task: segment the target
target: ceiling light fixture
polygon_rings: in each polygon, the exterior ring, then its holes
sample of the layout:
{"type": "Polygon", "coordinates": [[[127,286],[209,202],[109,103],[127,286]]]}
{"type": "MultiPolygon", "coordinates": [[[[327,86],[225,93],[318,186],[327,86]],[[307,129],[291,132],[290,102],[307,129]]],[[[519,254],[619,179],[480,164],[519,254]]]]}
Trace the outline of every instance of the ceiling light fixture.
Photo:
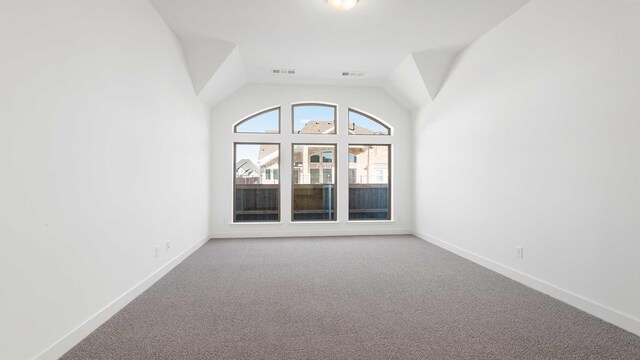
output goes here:
{"type": "Polygon", "coordinates": [[[349,10],[356,6],[359,1],[360,0],[324,0],[327,5],[331,8],[338,11],[344,11],[349,10]]]}

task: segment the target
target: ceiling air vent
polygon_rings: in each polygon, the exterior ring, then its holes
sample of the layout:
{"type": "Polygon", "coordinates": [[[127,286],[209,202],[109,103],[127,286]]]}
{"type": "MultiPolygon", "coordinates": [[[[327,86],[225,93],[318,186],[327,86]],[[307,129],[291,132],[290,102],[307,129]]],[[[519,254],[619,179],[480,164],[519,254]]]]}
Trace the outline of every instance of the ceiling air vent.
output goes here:
{"type": "Polygon", "coordinates": [[[273,69],[272,72],[273,74],[286,75],[294,75],[296,74],[296,70],[286,69],[273,69]]]}
{"type": "Polygon", "coordinates": [[[343,72],[342,75],[344,77],[363,77],[365,74],[365,72],[357,71],[351,71],[347,72],[343,72]]]}

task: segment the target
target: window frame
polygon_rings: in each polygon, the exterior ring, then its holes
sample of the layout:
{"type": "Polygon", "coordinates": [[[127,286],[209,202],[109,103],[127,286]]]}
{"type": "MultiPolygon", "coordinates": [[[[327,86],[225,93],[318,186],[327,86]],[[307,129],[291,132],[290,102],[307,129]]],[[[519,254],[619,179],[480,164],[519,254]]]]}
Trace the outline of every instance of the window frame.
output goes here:
{"type": "MultiPolygon", "coordinates": [[[[308,223],[312,224],[335,223],[339,223],[339,214],[338,177],[339,168],[337,158],[332,164],[334,171],[333,185],[334,187],[334,220],[295,220],[294,217],[295,206],[294,202],[295,198],[294,187],[296,185],[295,180],[295,174],[294,167],[295,163],[294,159],[295,155],[295,146],[333,146],[334,157],[338,157],[336,155],[339,151],[339,144],[336,142],[324,143],[326,142],[305,142],[303,143],[291,142],[291,160],[290,164],[291,172],[291,185],[290,189],[291,213],[290,222],[293,224],[308,223]]],[[[320,179],[324,182],[323,174],[320,170],[320,179]]],[[[321,161],[320,164],[324,164],[321,161]]],[[[320,154],[324,151],[321,151],[320,154]]]]}
{"type": "MultiPolygon", "coordinates": [[[[312,101],[284,101],[279,105],[270,107],[245,117],[241,120],[224,127],[231,132],[231,137],[227,142],[231,144],[233,175],[231,193],[229,197],[231,204],[222,219],[223,224],[237,226],[295,226],[300,223],[302,227],[312,224],[324,225],[346,223],[395,223],[394,188],[396,172],[393,166],[394,147],[399,146],[394,127],[376,116],[349,106],[328,101],[312,101]],[[265,144],[278,145],[279,158],[278,165],[278,220],[261,220],[242,222],[236,222],[236,182],[235,167],[237,155],[235,150],[236,144],[265,144]],[[309,219],[293,220],[294,200],[293,184],[297,170],[303,169],[295,167],[293,150],[295,145],[334,146],[334,158],[332,163],[335,175],[332,183],[334,187],[334,220],[317,220],[309,219]],[[349,146],[389,146],[388,182],[389,212],[387,218],[350,219],[349,212],[350,206],[349,199],[350,175],[349,146]],[[335,133],[327,133],[304,134],[294,132],[294,114],[296,107],[305,105],[330,107],[334,109],[333,115],[334,119],[335,133]],[[377,122],[389,129],[389,135],[351,134],[348,120],[350,111],[377,122]],[[236,132],[237,127],[269,111],[278,111],[278,132],[236,132]],[[290,203],[290,219],[286,217],[287,203],[290,203]],[[291,134],[286,129],[287,116],[291,126],[291,134]],[[290,146],[291,154],[287,153],[287,146],[290,146]]],[[[324,164],[321,150],[319,154],[320,164],[324,164]]],[[[321,209],[318,203],[314,203],[313,209],[321,209]]],[[[378,207],[364,203],[363,207],[378,207]]],[[[248,205],[244,207],[249,210],[255,206],[248,205]]],[[[275,176],[272,170],[271,178],[275,176]]]]}
{"type": "Polygon", "coordinates": [[[389,136],[389,137],[393,136],[393,127],[380,119],[372,115],[360,110],[353,108],[347,108],[347,130],[349,136],[375,136],[373,137],[389,136]],[[353,112],[359,115],[367,118],[370,120],[379,124],[388,130],[388,134],[359,134],[351,133],[349,127],[351,123],[349,115],[353,112]]]}
{"type": "Polygon", "coordinates": [[[232,129],[232,135],[241,134],[246,134],[269,135],[280,135],[282,132],[282,105],[271,107],[257,112],[242,119],[233,124],[232,129]],[[275,110],[279,111],[278,112],[278,129],[277,133],[261,132],[238,132],[237,128],[244,123],[253,119],[259,116],[270,112],[275,110]]]}
{"type": "MultiPolygon", "coordinates": [[[[347,208],[349,212],[348,217],[349,222],[363,223],[370,222],[389,222],[393,221],[393,212],[394,210],[392,198],[393,193],[392,188],[393,173],[392,162],[392,158],[393,146],[392,141],[385,143],[355,143],[349,142],[347,145],[347,154],[351,155],[349,154],[349,148],[353,146],[367,146],[371,147],[380,146],[388,146],[388,155],[387,153],[388,161],[387,172],[388,184],[387,182],[388,188],[387,190],[388,194],[388,217],[385,219],[351,219],[350,216],[351,210],[349,201],[347,201],[347,208]]],[[[347,192],[349,192],[351,185],[358,185],[356,184],[347,183],[348,187],[347,192]]],[[[379,136],[377,135],[368,135],[371,136],[379,136]]]]}
{"type": "Polygon", "coordinates": [[[337,104],[317,102],[304,102],[300,103],[292,103],[291,108],[291,131],[292,135],[320,136],[335,136],[339,134],[338,110],[338,106],[337,104]],[[331,107],[333,108],[334,122],[334,133],[323,134],[325,133],[315,134],[297,133],[295,130],[295,108],[303,106],[312,106],[331,107]]]}
{"type": "Polygon", "coordinates": [[[233,196],[232,205],[232,224],[273,224],[282,222],[282,182],[279,176],[278,179],[278,196],[277,200],[278,210],[278,221],[269,221],[265,220],[244,222],[237,221],[236,212],[237,212],[236,205],[236,184],[237,186],[236,177],[237,151],[236,145],[278,145],[278,169],[280,169],[282,165],[282,146],[281,142],[244,141],[233,141],[233,172],[232,170],[233,177],[232,198],[233,196]]]}

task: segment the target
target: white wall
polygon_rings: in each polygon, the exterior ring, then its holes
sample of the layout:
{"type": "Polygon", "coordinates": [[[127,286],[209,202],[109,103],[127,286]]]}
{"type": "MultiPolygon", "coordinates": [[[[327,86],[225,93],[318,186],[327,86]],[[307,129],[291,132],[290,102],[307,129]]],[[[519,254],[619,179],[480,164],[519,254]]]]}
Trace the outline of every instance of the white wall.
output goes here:
{"type": "Polygon", "coordinates": [[[415,222],[418,235],[486,262],[513,274],[521,273],[532,284],[539,280],[540,287],[639,334],[640,328],[640,185],[640,2],[628,0],[534,0],[470,47],[458,59],[436,101],[416,114],[414,119],[415,169],[415,222]],[[524,246],[525,257],[521,261],[515,257],[515,246],[524,246]]]}
{"type": "Polygon", "coordinates": [[[373,88],[361,88],[318,86],[248,85],[239,90],[212,109],[212,170],[211,233],[213,237],[282,236],[315,235],[336,235],[390,233],[409,233],[412,227],[411,174],[411,121],[409,112],[381,90],[373,88]],[[395,173],[392,180],[392,222],[348,222],[348,193],[347,162],[340,159],[346,159],[347,146],[338,146],[338,195],[337,199],[338,223],[332,222],[314,224],[302,223],[291,223],[291,144],[297,142],[304,143],[327,142],[347,144],[353,142],[392,143],[392,166],[395,173]],[[281,223],[264,225],[252,224],[233,224],[232,185],[234,173],[233,154],[233,141],[253,142],[265,140],[281,143],[281,223]],[[338,135],[311,136],[291,133],[291,103],[306,101],[338,104],[338,135]],[[282,130],[280,135],[266,135],[240,134],[234,138],[232,134],[234,123],[258,111],[278,105],[282,106],[282,130]],[[394,127],[394,136],[347,136],[347,113],[349,107],[360,109],[385,121],[394,127]]]}
{"type": "Polygon", "coordinates": [[[195,96],[178,42],[146,0],[0,1],[0,210],[0,359],[29,359],[46,349],[169,261],[208,234],[209,112],[195,96]],[[162,245],[161,258],[154,258],[155,245],[162,245]],[[164,248],[165,240],[174,245],[168,252],[164,248]]]}

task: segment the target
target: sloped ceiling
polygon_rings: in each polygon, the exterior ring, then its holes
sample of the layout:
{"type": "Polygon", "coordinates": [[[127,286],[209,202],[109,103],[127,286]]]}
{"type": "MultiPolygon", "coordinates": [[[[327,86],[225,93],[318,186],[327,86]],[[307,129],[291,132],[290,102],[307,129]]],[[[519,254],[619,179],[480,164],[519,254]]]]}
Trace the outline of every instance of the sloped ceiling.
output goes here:
{"type": "Polygon", "coordinates": [[[413,55],[409,55],[389,74],[388,79],[382,86],[388,93],[407,108],[412,109],[417,108],[428,103],[431,99],[428,88],[423,80],[419,69],[414,59],[413,55]]]}
{"type": "Polygon", "coordinates": [[[413,58],[420,73],[422,79],[427,88],[431,98],[434,99],[438,94],[443,85],[450,68],[455,58],[460,52],[462,49],[453,47],[453,48],[435,49],[414,53],[413,58]]]}
{"type": "Polygon", "coordinates": [[[196,92],[200,93],[210,81],[226,59],[237,46],[232,43],[218,40],[202,36],[184,35],[178,35],[186,58],[189,66],[192,81],[196,92]]]}
{"type": "Polygon", "coordinates": [[[526,4],[530,0],[363,0],[349,12],[335,12],[328,8],[322,0],[247,0],[239,1],[217,0],[149,0],[180,39],[189,64],[195,89],[211,106],[245,83],[302,84],[363,86],[383,88],[408,108],[413,109],[427,103],[438,94],[445,80],[450,65],[457,54],[478,38],[526,4]],[[296,75],[273,75],[272,69],[296,69],[296,75]],[[346,71],[364,72],[365,76],[345,78],[341,75],[346,71]]]}

